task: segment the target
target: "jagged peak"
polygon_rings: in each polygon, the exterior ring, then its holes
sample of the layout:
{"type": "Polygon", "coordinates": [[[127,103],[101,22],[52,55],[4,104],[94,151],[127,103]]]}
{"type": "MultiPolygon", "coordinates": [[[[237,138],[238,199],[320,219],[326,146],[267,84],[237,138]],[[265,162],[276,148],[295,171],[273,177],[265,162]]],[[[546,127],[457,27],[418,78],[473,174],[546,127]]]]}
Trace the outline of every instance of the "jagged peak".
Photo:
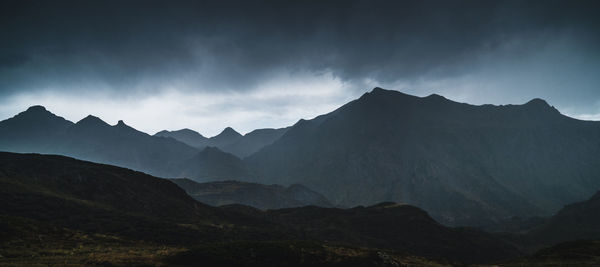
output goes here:
{"type": "Polygon", "coordinates": [[[117,123],[117,126],[127,126],[124,122],[123,120],[119,120],[117,123]]]}
{"type": "Polygon", "coordinates": [[[234,129],[230,127],[226,127],[221,133],[216,136],[229,136],[233,135],[238,136],[242,136],[241,134],[234,130],[234,129]]]}

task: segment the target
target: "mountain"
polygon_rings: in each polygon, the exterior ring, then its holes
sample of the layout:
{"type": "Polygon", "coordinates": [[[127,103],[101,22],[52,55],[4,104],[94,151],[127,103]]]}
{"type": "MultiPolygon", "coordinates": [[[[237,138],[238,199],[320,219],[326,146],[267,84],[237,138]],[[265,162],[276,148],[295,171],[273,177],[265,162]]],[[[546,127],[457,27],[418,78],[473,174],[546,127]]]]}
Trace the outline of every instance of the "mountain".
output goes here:
{"type": "Polygon", "coordinates": [[[41,106],[33,106],[11,118],[0,122],[0,146],[4,151],[23,152],[46,152],[49,146],[56,137],[64,133],[73,123],[51,113],[41,106]]]}
{"type": "Polygon", "coordinates": [[[213,137],[209,138],[208,143],[207,141],[207,146],[222,147],[229,144],[233,143],[242,138],[242,135],[230,127],[227,127],[219,134],[213,137]]]}
{"type": "Polygon", "coordinates": [[[230,127],[226,127],[219,135],[209,138],[207,138],[194,131],[188,129],[184,129],[176,131],[168,131],[164,130],[157,133],[153,136],[171,137],[179,141],[200,149],[210,146],[216,147],[223,151],[233,154],[240,158],[243,158],[256,152],[263,147],[272,143],[284,134],[287,130],[287,128],[272,129],[258,129],[244,135],[243,136],[230,127]]]}
{"type": "Polygon", "coordinates": [[[332,207],[327,199],[321,195],[301,185],[293,185],[288,187],[284,187],[279,185],[264,185],[260,184],[235,181],[210,182],[206,183],[198,183],[188,179],[171,179],[171,181],[178,185],[197,201],[214,206],[219,206],[233,204],[241,204],[264,210],[269,209],[277,209],[312,205],[324,207],[332,207]]]}
{"type": "Polygon", "coordinates": [[[536,245],[553,245],[561,242],[581,240],[600,240],[600,191],[585,201],[570,204],[565,206],[554,215],[541,223],[526,234],[527,238],[536,245]]]}
{"type": "Polygon", "coordinates": [[[454,102],[437,95],[418,97],[378,88],[330,113],[308,120],[301,120],[293,126],[278,140],[245,159],[249,166],[258,172],[256,183],[303,184],[326,196],[335,205],[349,206],[366,205],[386,201],[408,203],[424,208],[435,218],[448,225],[485,225],[511,217],[548,216],[567,203],[579,201],[600,187],[600,123],[576,120],[563,115],[541,99],[535,99],[525,104],[500,106],[488,105],[477,106],[454,102]]]}
{"type": "Polygon", "coordinates": [[[254,176],[253,172],[250,171],[242,160],[231,154],[222,151],[215,147],[207,147],[189,159],[183,161],[177,173],[176,177],[187,177],[195,181],[200,182],[227,180],[252,180],[254,176]]]}
{"type": "MultiPolygon", "coordinates": [[[[64,155],[92,161],[125,167],[163,177],[185,177],[180,175],[191,175],[186,177],[219,180],[242,178],[246,176],[244,163],[234,156],[224,157],[217,152],[207,153],[172,138],[148,135],[133,128],[120,121],[115,125],[110,125],[97,117],[90,115],[75,123],[66,120],[51,113],[41,106],[34,106],[11,118],[0,122],[0,151],[45,153],[64,155]]],[[[219,141],[235,134],[228,130],[219,141]]],[[[176,132],[181,135],[192,134],[191,130],[176,132]]]]}
{"type": "Polygon", "coordinates": [[[282,136],[286,132],[288,128],[281,128],[277,129],[258,129],[246,134],[240,138],[233,142],[221,147],[222,150],[233,154],[241,158],[244,158],[256,152],[267,145],[271,144],[282,136]]]}
{"type": "Polygon", "coordinates": [[[65,155],[96,162],[111,164],[143,171],[147,173],[159,176],[165,176],[174,175],[179,169],[181,163],[195,155],[198,150],[180,142],[170,138],[154,137],[134,129],[127,125],[123,121],[119,121],[116,125],[112,126],[98,118],[90,115],[75,124],[71,127],[50,146],[52,151],[57,154],[65,155]]]}
{"type": "Polygon", "coordinates": [[[170,131],[164,130],[157,133],[153,136],[166,137],[171,137],[179,141],[194,147],[198,148],[206,146],[206,143],[208,139],[197,132],[189,129],[182,129],[175,131],[170,131]]]}
{"type": "Polygon", "coordinates": [[[390,261],[426,262],[422,257],[470,263],[483,263],[517,256],[519,251],[494,236],[472,229],[446,227],[436,222],[423,211],[415,207],[390,203],[347,209],[309,207],[262,211],[240,205],[231,205],[220,208],[207,206],[194,200],[174,183],[139,172],[113,166],[82,161],[60,156],[0,152],[0,226],[0,264],[23,265],[53,264],[80,265],[192,265],[200,260],[223,263],[239,257],[256,261],[256,252],[262,261],[277,265],[290,262],[297,266],[313,260],[327,266],[342,260],[350,265],[371,266],[389,266],[390,261]]]}

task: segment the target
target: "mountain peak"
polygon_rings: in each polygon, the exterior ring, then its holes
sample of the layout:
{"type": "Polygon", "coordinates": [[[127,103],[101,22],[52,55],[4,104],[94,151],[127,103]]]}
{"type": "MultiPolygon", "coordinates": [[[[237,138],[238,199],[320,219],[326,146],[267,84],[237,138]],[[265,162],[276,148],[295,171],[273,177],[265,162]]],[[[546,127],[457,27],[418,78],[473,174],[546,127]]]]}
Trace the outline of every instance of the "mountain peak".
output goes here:
{"type": "Polygon", "coordinates": [[[550,107],[550,105],[544,100],[539,98],[535,98],[529,101],[524,105],[528,106],[543,107],[550,107]]]}
{"type": "Polygon", "coordinates": [[[379,87],[376,87],[372,89],[371,93],[383,93],[381,92],[390,91],[379,87]]]}
{"type": "Polygon", "coordinates": [[[104,126],[108,126],[108,124],[99,118],[95,116],[91,115],[89,115],[84,118],[76,123],[78,125],[93,125],[104,126]]]}
{"type": "Polygon", "coordinates": [[[116,126],[126,126],[126,125],[123,120],[119,120],[116,126]]]}
{"type": "Polygon", "coordinates": [[[236,131],[232,128],[231,127],[227,127],[218,135],[216,136],[242,136],[241,134],[236,131]]]}
{"type": "Polygon", "coordinates": [[[39,105],[35,105],[30,107],[25,111],[19,114],[20,116],[24,116],[28,118],[38,118],[51,116],[55,116],[54,114],[47,110],[44,106],[39,105]]]}
{"type": "Polygon", "coordinates": [[[419,97],[394,90],[389,90],[378,87],[376,87],[369,92],[364,93],[358,100],[369,101],[367,102],[374,101],[378,102],[381,101],[416,101],[421,98],[419,97]]]}
{"type": "Polygon", "coordinates": [[[25,111],[28,112],[48,112],[46,108],[43,106],[39,105],[35,105],[30,107],[25,111]]]}
{"type": "Polygon", "coordinates": [[[525,107],[529,110],[532,111],[542,111],[550,113],[554,113],[558,114],[560,113],[557,109],[550,105],[544,100],[539,98],[535,98],[522,105],[525,107]]]}
{"type": "Polygon", "coordinates": [[[428,96],[424,98],[431,99],[438,99],[445,100],[447,99],[443,96],[438,94],[433,93],[435,94],[431,94],[428,96]]]}

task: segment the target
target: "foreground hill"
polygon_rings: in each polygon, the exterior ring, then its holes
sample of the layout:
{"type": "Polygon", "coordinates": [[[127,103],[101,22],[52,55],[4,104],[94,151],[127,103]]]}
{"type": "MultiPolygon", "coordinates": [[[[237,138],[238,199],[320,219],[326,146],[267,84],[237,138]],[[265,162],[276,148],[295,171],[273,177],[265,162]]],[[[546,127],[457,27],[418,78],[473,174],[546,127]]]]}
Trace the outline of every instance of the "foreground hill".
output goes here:
{"type": "Polygon", "coordinates": [[[565,242],[551,247],[542,249],[532,255],[509,261],[499,265],[504,266],[575,266],[600,266],[600,241],[596,240],[580,240],[576,241],[565,242]]]}
{"type": "Polygon", "coordinates": [[[288,187],[284,187],[279,185],[264,185],[260,184],[235,181],[230,181],[198,183],[188,179],[172,179],[170,180],[182,188],[191,196],[198,201],[207,204],[214,206],[219,206],[233,204],[241,204],[264,210],[297,207],[312,205],[324,207],[330,207],[332,206],[326,198],[319,194],[301,185],[293,185],[288,187]]]}
{"type": "Polygon", "coordinates": [[[587,200],[567,205],[554,215],[546,219],[536,227],[535,227],[526,234],[528,242],[539,248],[567,241],[584,240],[600,240],[600,191],[587,200]]]}
{"type": "Polygon", "coordinates": [[[452,225],[487,225],[508,217],[548,216],[567,203],[581,200],[600,187],[600,123],[576,120],[562,115],[543,100],[535,99],[523,105],[494,106],[490,105],[476,106],[454,102],[437,95],[422,98],[377,88],[372,91],[332,112],[312,119],[299,121],[274,143],[247,158],[246,162],[259,173],[255,182],[287,184],[301,183],[325,195],[333,204],[346,206],[365,205],[386,201],[409,203],[424,208],[437,219],[452,225]]]}
{"type": "Polygon", "coordinates": [[[125,265],[167,263],[189,265],[201,259],[226,265],[234,256],[253,257],[247,250],[248,246],[255,247],[265,263],[281,265],[292,259],[296,259],[295,265],[306,265],[301,259],[309,257],[316,263],[330,265],[340,261],[367,266],[382,266],[391,261],[417,261],[412,255],[465,262],[485,262],[517,256],[515,249],[493,236],[474,230],[448,228],[437,223],[421,210],[410,206],[389,204],[345,210],[341,209],[310,207],[269,211],[265,212],[245,206],[236,205],[216,208],[198,203],[177,186],[169,181],[126,169],[58,156],[4,153],[0,155],[0,226],[0,264],[20,262],[24,265],[44,263],[86,265],[119,263],[125,265]],[[139,262],[133,261],[129,257],[139,257],[139,262]],[[293,257],[282,257],[287,253],[293,257]]]}

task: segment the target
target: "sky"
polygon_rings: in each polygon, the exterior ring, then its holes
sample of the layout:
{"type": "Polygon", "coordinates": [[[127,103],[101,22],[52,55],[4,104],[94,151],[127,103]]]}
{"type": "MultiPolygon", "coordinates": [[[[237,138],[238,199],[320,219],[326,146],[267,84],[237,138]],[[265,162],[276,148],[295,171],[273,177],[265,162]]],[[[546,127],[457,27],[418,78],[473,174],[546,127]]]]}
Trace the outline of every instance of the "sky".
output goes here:
{"type": "Polygon", "coordinates": [[[533,98],[542,98],[566,115],[587,120],[600,120],[600,1],[445,1],[227,1],[8,1],[0,4],[0,119],[7,119],[33,105],[43,105],[52,112],[75,122],[92,113],[113,125],[120,120],[133,127],[151,134],[161,130],[193,129],[206,136],[215,135],[229,125],[243,134],[257,128],[284,127],[331,111],[377,86],[419,96],[436,93],[456,101],[474,104],[522,104],[533,98]]]}

